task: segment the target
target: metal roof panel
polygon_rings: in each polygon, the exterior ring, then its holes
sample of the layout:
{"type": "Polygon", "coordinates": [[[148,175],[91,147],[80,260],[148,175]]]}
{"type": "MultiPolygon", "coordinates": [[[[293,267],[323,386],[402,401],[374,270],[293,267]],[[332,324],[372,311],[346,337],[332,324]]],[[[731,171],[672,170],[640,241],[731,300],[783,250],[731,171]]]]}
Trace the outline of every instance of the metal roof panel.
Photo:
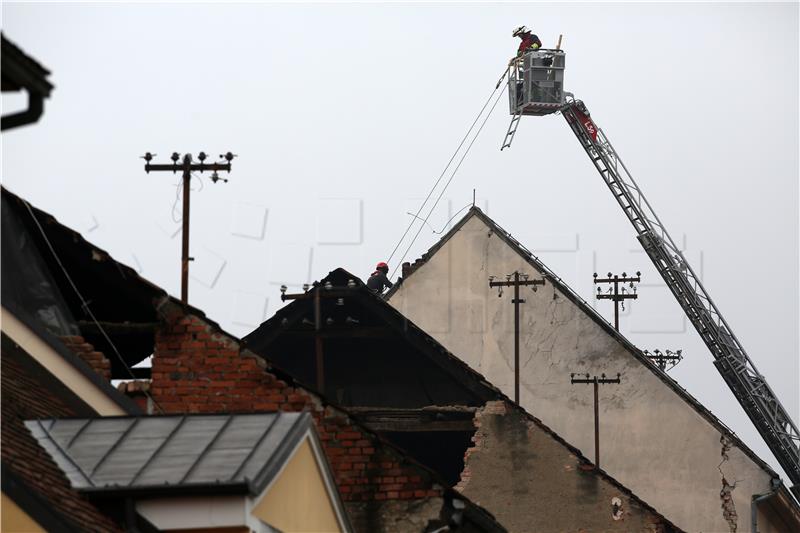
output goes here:
{"type": "Polygon", "coordinates": [[[258,492],[271,474],[276,472],[275,464],[282,464],[311,424],[310,415],[302,413],[265,413],[261,414],[112,417],[88,419],[36,420],[26,422],[27,426],[64,472],[75,489],[124,490],[149,488],[170,488],[240,484],[258,492]]]}

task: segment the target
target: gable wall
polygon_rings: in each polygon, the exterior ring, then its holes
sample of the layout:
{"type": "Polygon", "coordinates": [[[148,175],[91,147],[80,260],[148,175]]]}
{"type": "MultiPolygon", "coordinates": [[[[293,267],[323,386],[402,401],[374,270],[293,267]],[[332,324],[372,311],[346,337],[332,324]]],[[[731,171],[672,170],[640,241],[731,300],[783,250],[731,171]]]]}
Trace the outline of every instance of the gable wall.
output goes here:
{"type": "Polygon", "coordinates": [[[338,523],[334,504],[328,495],[324,480],[308,438],[306,438],[287,462],[283,470],[272,483],[262,498],[254,507],[251,514],[281,531],[324,531],[337,532],[342,531],[338,523]]]}
{"type": "MultiPolygon", "coordinates": [[[[527,302],[521,305],[521,405],[590,458],[594,449],[592,386],[570,384],[570,373],[622,375],[622,384],[600,386],[600,428],[601,467],[680,527],[688,531],[725,532],[749,528],[751,496],[769,491],[770,475],[737,448],[691,406],[640,362],[621,344],[549,283],[535,293],[528,289],[520,289],[527,302]],[[726,485],[735,485],[728,500],[724,499],[726,485]]],[[[540,278],[531,265],[478,218],[473,216],[460,230],[410,276],[391,298],[390,303],[503,391],[513,397],[513,307],[509,289],[498,299],[497,290],[488,288],[488,276],[502,277],[517,270],[540,278]]]]}

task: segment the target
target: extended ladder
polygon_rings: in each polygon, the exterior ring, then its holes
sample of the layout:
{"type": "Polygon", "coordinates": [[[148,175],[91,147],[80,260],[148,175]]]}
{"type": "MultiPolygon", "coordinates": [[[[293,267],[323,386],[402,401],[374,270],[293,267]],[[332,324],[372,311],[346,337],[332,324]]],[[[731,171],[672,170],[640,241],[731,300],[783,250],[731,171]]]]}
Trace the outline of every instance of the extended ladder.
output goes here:
{"type": "Polygon", "coordinates": [[[513,139],[519,125],[520,120],[522,115],[521,112],[517,112],[517,113],[513,115],[507,132],[501,147],[501,151],[506,148],[511,146],[513,139]]]}
{"type": "Polygon", "coordinates": [[[800,432],[763,377],[756,368],[678,247],[672,239],[605,135],[595,124],[583,103],[570,98],[561,111],[567,122],[637,232],[637,238],[715,358],[714,364],[768,445],[794,485],[793,490],[797,496],[800,491],[800,432]]]}

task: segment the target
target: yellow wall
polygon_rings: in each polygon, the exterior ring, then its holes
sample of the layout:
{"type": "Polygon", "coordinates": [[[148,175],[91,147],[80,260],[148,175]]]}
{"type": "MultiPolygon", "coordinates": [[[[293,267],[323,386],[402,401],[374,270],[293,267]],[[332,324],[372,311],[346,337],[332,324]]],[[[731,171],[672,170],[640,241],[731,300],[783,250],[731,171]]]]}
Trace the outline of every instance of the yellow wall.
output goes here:
{"type": "Polygon", "coordinates": [[[4,308],[2,308],[2,331],[72,391],[102,416],[122,415],[126,414],[121,407],[108,397],[106,393],[95,385],[85,376],[75,368],[24,324],[4,308]]]}
{"type": "Polygon", "coordinates": [[[40,532],[45,533],[45,530],[41,527],[20,508],[8,497],[2,492],[1,507],[0,512],[2,516],[0,523],[0,532],[5,533],[17,533],[40,532]]]}
{"type": "Polygon", "coordinates": [[[333,504],[329,497],[324,483],[324,479],[307,438],[298,448],[284,469],[252,512],[255,517],[286,533],[301,532],[341,532],[336,516],[333,504]]]}

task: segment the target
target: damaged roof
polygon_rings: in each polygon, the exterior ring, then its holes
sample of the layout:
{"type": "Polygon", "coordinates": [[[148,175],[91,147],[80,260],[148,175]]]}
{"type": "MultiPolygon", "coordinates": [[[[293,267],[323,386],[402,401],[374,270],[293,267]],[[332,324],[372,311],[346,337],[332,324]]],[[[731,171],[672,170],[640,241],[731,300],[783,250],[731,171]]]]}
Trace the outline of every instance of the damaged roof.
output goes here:
{"type": "MultiPolygon", "coordinates": [[[[46,266],[55,268],[61,262],[61,277],[54,275],[57,287],[67,293],[71,290],[66,274],[80,271],[73,279],[84,297],[88,294],[93,295],[107,312],[122,312],[122,315],[110,315],[124,324],[131,320],[124,311],[129,308],[132,316],[141,312],[139,320],[162,321],[166,315],[175,313],[190,314],[204,320],[218,333],[238,343],[240,339],[224,330],[218,323],[208,318],[202,310],[182,303],[162,289],[141,277],[131,268],[113,259],[109,254],[85,240],[79,233],[61,224],[51,215],[33,206],[1,186],[4,222],[7,212],[24,226],[25,236],[48,261],[46,266]]],[[[442,511],[460,515],[467,525],[477,525],[485,531],[495,531],[499,533],[506,531],[489,512],[442,482],[445,505],[442,511]]],[[[436,472],[417,461],[402,450],[368,428],[344,408],[321,395],[322,404],[335,409],[353,420],[358,427],[404,460],[413,464],[436,479],[440,479],[436,472]]],[[[154,342],[153,334],[159,322],[144,322],[151,330],[139,339],[142,343],[129,346],[131,353],[122,349],[127,365],[134,364],[153,352],[154,342]],[[143,352],[135,352],[136,345],[148,347],[143,352]]],[[[3,306],[26,316],[26,324],[40,324],[38,317],[23,305],[26,301],[18,301],[8,296],[3,290],[3,306]]],[[[278,368],[265,364],[265,371],[271,373],[291,386],[313,390],[294,379],[291,375],[278,368]]],[[[48,419],[54,413],[45,411],[33,413],[26,418],[48,419]]],[[[20,420],[23,431],[32,442],[28,449],[41,450],[20,420]]],[[[50,334],[47,341],[67,350],[55,335],[50,334]]],[[[7,245],[4,223],[3,263],[4,274],[7,245]]],[[[48,456],[48,461],[61,477],[64,476],[48,456]]],[[[112,332],[110,336],[114,342],[124,346],[112,332]]],[[[96,494],[101,495],[112,491],[98,490],[96,494]]],[[[95,311],[97,318],[103,320],[106,315],[100,315],[95,311]]],[[[95,310],[94,300],[86,298],[95,310]]],[[[234,486],[232,490],[242,490],[242,486],[234,486]]],[[[3,401],[4,410],[9,405],[3,401]]],[[[46,329],[39,325],[40,332],[46,329]]]]}
{"type": "MultiPolygon", "coordinates": [[[[323,325],[320,334],[324,339],[325,352],[347,352],[347,358],[338,365],[327,365],[324,389],[318,392],[336,395],[337,389],[345,389],[337,399],[343,405],[383,405],[386,400],[392,401],[392,408],[454,403],[481,405],[490,399],[496,398],[500,391],[372,291],[356,276],[338,267],[306,293],[308,297],[319,291],[323,325]],[[402,369],[394,365],[395,357],[402,357],[405,363],[402,369]],[[411,390],[406,384],[412,380],[419,385],[411,390]],[[357,372],[344,371],[344,364],[357,372]],[[379,367],[380,362],[386,362],[387,366],[379,367]]],[[[298,349],[312,353],[315,331],[313,320],[313,300],[307,297],[295,301],[280,310],[242,340],[248,348],[267,357],[280,368],[315,390],[314,358],[297,357],[298,349]]]]}
{"type": "Polygon", "coordinates": [[[2,186],[2,305],[26,324],[38,324],[53,337],[78,334],[107,356],[112,366],[112,378],[131,378],[125,366],[131,367],[152,354],[155,328],[158,322],[157,305],[167,294],[164,290],[141,277],[135,270],[115,260],[105,251],[88,242],[77,232],[60,223],[51,215],[33,206],[2,186]],[[117,351],[124,361],[120,361],[117,351]]]}

